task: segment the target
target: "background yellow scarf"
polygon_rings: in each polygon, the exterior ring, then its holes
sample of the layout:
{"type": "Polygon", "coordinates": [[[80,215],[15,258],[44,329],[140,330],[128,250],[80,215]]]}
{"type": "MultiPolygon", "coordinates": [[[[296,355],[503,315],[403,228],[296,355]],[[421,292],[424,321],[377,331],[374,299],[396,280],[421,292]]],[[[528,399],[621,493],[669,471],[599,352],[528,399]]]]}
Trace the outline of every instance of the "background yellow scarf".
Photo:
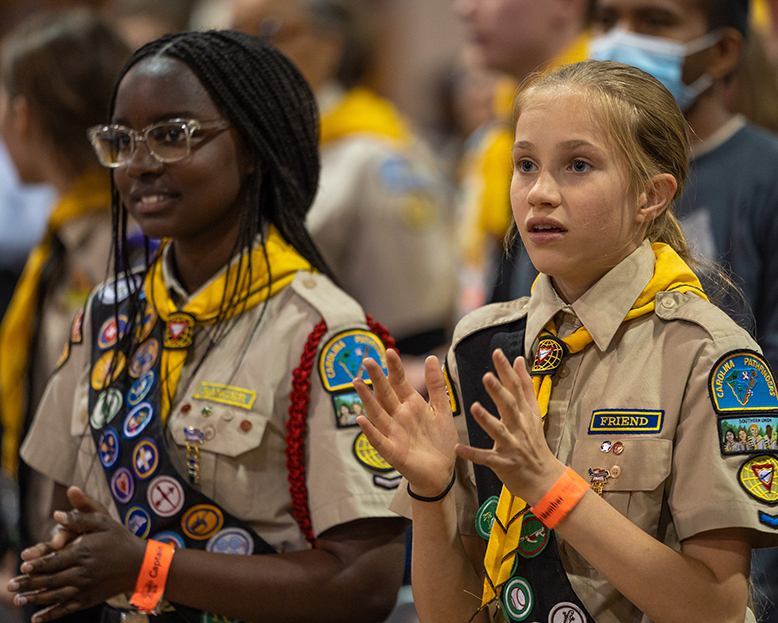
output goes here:
{"type": "Polygon", "coordinates": [[[321,117],[320,124],[320,141],[322,145],[351,134],[372,134],[404,142],[411,138],[406,123],[392,104],[368,89],[361,87],[357,87],[348,91],[336,108],[321,117]]]}
{"type": "MultiPolygon", "coordinates": [[[[528,508],[526,502],[514,496],[503,485],[484,560],[486,575],[482,598],[482,607],[494,600],[502,587],[510,578],[519,541],[524,514],[528,508]]],[[[656,293],[667,291],[691,292],[707,300],[698,278],[678,254],[665,243],[653,243],[652,248],[656,257],[654,274],[622,322],[626,322],[654,311],[656,293]]],[[[533,377],[534,387],[544,421],[547,413],[552,385],[552,374],[533,377]]],[[[593,340],[586,328],[582,326],[569,336],[562,339],[571,354],[581,351],[593,340]]],[[[555,335],[553,318],[544,329],[555,335]]]]}
{"type": "MultiPolygon", "coordinates": [[[[41,242],[30,254],[0,328],[0,415],[4,429],[2,441],[2,467],[9,476],[15,476],[18,466],[18,449],[26,408],[30,353],[37,328],[33,324],[37,313],[41,274],[52,253],[54,239],[62,226],[85,215],[110,209],[111,202],[110,183],[104,171],[91,171],[82,175],[59,201],[50,215],[46,233],[41,242]]],[[[106,260],[110,252],[106,248],[106,260]]]]}
{"type": "MultiPolygon", "coordinates": [[[[224,313],[227,319],[252,308],[274,295],[290,283],[299,270],[312,271],[310,263],[285,241],[275,227],[271,225],[265,247],[271,270],[265,262],[265,254],[262,247],[254,248],[251,252],[251,276],[247,269],[249,258],[246,254],[232,262],[229,267],[183,307],[179,310],[169,295],[162,272],[161,257],[151,265],[146,277],[145,289],[149,302],[155,309],[162,321],[166,322],[174,312],[184,312],[194,317],[197,325],[213,324],[219,316],[225,291],[232,305],[224,313]]],[[[170,401],[175,396],[179,378],[189,349],[174,349],[164,348],[162,356],[161,417],[164,424],[170,409],[170,401]]]]}

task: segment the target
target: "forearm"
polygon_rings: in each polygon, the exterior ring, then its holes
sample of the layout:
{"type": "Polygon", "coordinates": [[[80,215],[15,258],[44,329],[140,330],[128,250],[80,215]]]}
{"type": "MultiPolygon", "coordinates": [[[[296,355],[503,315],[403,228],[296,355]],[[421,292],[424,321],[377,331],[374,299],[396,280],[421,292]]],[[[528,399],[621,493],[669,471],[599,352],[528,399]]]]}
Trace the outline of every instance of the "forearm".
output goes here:
{"type": "Polygon", "coordinates": [[[624,596],[656,623],[686,623],[694,621],[743,623],[747,602],[750,549],[742,534],[720,531],[686,541],[681,553],[664,545],[636,526],[590,490],[556,528],[559,534],[614,586],[624,596]]]}
{"type": "MultiPolygon", "coordinates": [[[[414,500],[412,504],[413,522],[412,575],[414,600],[421,623],[445,622],[453,623],[469,621],[480,605],[483,582],[471,563],[463,546],[458,528],[454,494],[449,494],[441,502],[425,502],[414,500]]],[[[485,613],[483,620],[487,620],[485,613]]]]}

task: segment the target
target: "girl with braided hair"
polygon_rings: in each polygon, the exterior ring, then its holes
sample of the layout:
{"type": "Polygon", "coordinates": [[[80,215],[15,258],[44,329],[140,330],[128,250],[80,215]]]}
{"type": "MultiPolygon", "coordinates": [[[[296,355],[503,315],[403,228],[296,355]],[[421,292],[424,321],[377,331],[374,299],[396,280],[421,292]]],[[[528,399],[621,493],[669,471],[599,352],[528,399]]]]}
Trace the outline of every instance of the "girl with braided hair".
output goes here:
{"type": "Polygon", "coordinates": [[[88,620],[117,621],[158,614],[157,620],[380,621],[388,615],[401,582],[404,555],[404,523],[386,509],[398,476],[376,455],[356,425],[339,421],[335,404],[355,400],[353,380],[364,376],[364,357],[385,361],[386,332],[335,284],[303,225],[319,179],[318,130],[314,99],[304,79],[284,56],[254,37],[229,30],[168,35],[139,49],[128,62],[115,90],[108,124],[91,128],[89,135],[101,163],[112,170],[115,249],[121,249],[129,213],[148,236],[165,240],[143,271],[123,271],[93,294],[74,326],[60,369],[53,376],[22,451],[23,460],[57,481],[72,510],[55,512],[52,538],[23,552],[22,574],[8,584],[18,603],[44,606],[32,619],[39,623],[94,606],[101,611],[88,620]]]}

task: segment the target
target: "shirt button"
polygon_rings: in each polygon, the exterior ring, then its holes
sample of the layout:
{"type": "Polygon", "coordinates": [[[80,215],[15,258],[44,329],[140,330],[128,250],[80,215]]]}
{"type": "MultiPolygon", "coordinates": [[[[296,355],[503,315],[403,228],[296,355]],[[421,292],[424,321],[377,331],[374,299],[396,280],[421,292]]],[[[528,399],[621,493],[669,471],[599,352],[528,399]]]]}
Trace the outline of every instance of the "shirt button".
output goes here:
{"type": "Polygon", "coordinates": [[[313,289],[316,285],[316,281],[312,278],[306,278],[302,280],[302,284],[305,288],[309,289],[313,289]]]}
{"type": "Polygon", "coordinates": [[[566,366],[562,366],[557,373],[559,377],[563,379],[568,377],[570,373],[570,369],[566,366]]]}
{"type": "Polygon", "coordinates": [[[613,465],[609,470],[610,476],[613,478],[619,478],[622,472],[622,468],[618,465],[613,465]]]}
{"type": "Polygon", "coordinates": [[[676,301],[672,298],[667,297],[662,299],[661,305],[665,308],[667,309],[671,309],[675,307],[676,305],[676,301]]]}

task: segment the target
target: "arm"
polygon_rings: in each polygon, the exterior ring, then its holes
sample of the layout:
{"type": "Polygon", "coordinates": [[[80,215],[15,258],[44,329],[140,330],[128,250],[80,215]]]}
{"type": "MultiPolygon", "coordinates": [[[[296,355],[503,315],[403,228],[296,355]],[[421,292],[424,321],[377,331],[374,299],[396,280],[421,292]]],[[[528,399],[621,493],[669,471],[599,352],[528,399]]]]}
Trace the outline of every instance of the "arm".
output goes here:
{"type": "MultiPolygon", "coordinates": [[[[404,555],[404,521],[400,518],[361,519],[335,527],[320,535],[315,550],[261,556],[236,556],[213,554],[201,550],[179,549],[174,555],[165,592],[169,601],[243,620],[298,621],[381,621],[388,615],[395,602],[401,579],[404,555]]],[[[145,550],[145,543],[98,509],[95,503],[94,512],[56,512],[57,522],[81,536],[59,551],[41,551],[42,557],[26,556],[22,571],[26,574],[13,579],[8,590],[19,591],[16,604],[54,605],[36,614],[33,620],[38,623],[99,603],[118,593],[133,592],[145,550]],[[28,592],[44,588],[40,593],[28,592]]],[[[86,496],[76,487],[68,491],[71,501],[86,496]]]]}
{"type": "MultiPolygon", "coordinates": [[[[558,533],[625,596],[657,623],[681,622],[694,620],[742,622],[747,604],[750,549],[745,529],[728,529],[705,532],[685,540],[680,552],[674,551],[641,530],[592,491],[588,491],[577,505],[557,526],[558,533]]],[[[473,404],[472,414],[495,441],[494,449],[485,450],[457,445],[458,456],[492,467],[512,493],[536,505],[566,467],[553,456],[546,443],[531,381],[522,358],[518,358],[512,367],[501,351],[496,351],[493,358],[499,379],[491,373],[484,376],[484,384],[498,408],[501,419],[494,418],[479,404],[473,404]]]]}
{"type": "MultiPolygon", "coordinates": [[[[415,391],[405,376],[397,352],[389,350],[387,354],[389,378],[385,378],[376,362],[366,361],[366,367],[374,385],[375,395],[360,381],[354,383],[370,419],[361,416],[358,421],[373,447],[407,479],[414,493],[428,497],[437,496],[449,484],[455,461],[454,448],[457,436],[442,374],[438,361],[432,356],[425,363],[425,375],[430,397],[429,404],[415,391]]],[[[458,529],[454,494],[450,494],[437,502],[412,501],[413,525],[412,568],[414,599],[421,621],[468,621],[481,603],[482,580],[469,559],[458,529]]]]}

